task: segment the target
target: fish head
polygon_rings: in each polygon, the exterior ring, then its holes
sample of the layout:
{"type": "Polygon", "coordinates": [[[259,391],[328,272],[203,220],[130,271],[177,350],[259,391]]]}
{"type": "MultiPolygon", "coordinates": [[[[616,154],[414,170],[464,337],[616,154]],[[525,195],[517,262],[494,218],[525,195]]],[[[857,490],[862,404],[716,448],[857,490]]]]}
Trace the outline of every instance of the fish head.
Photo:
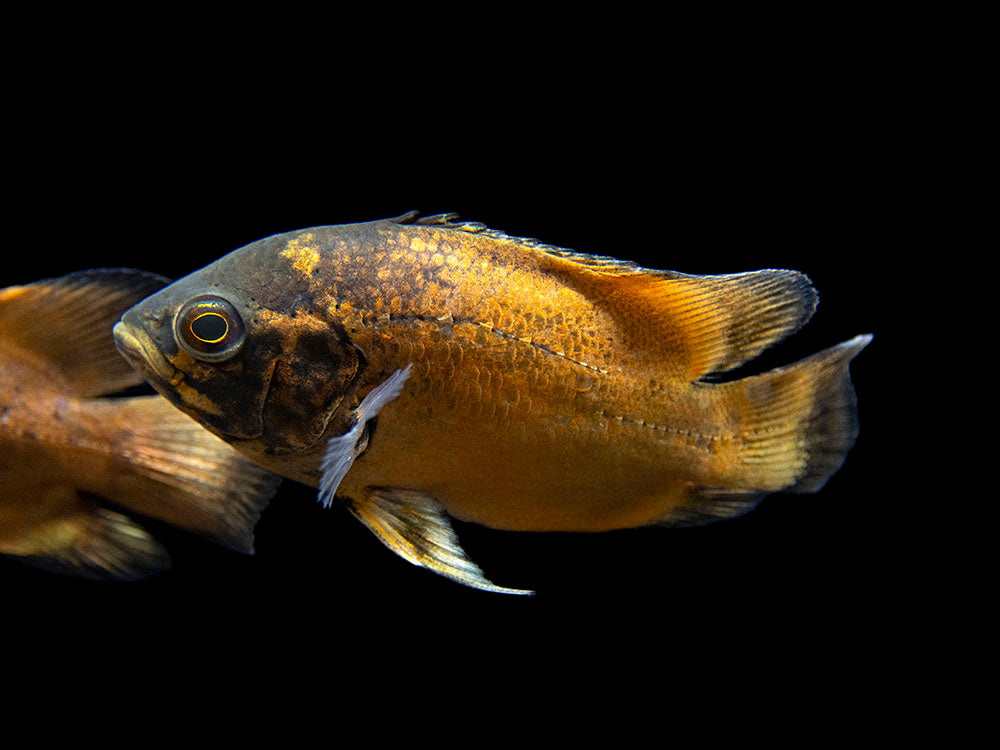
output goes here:
{"type": "Polygon", "coordinates": [[[364,370],[364,356],[341,325],[317,308],[307,288],[295,288],[294,280],[278,278],[256,263],[252,244],[170,285],[126,311],[113,329],[117,349],[159,393],[215,434],[249,455],[279,456],[306,452],[319,446],[330,421],[359,385],[364,370]]]}

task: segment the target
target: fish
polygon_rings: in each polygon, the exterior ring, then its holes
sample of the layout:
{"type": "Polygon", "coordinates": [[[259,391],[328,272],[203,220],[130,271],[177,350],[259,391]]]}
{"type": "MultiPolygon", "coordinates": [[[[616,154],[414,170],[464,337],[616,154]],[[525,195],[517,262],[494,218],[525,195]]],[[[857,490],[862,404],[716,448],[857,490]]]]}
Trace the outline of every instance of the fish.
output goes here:
{"type": "Polygon", "coordinates": [[[88,269],[57,278],[0,289],[0,553],[47,570],[94,580],[139,580],[167,570],[172,565],[169,551],[144,526],[145,517],[198,534],[231,549],[252,554],[255,525],[282,479],[258,466],[156,394],[128,395],[144,380],[117,352],[111,330],[126,309],[170,283],[166,278],[136,269],[88,269]]]}
{"type": "Polygon", "coordinates": [[[592,255],[512,236],[451,214],[424,216],[412,212],[380,221],[307,228],[266,237],[236,250],[152,295],[126,312],[113,330],[117,347],[158,392],[252,461],[289,479],[315,487],[323,506],[341,503],[388,547],[409,562],[477,589],[520,595],[533,591],[495,585],[462,549],[451,519],[512,531],[597,532],[654,525],[695,525],[745,514],[770,492],[816,493],[841,466],[858,433],[856,401],[848,364],[873,338],[863,334],[790,365],[745,376],[742,366],[807,323],[819,300],[809,278],[798,271],[774,269],[704,276],[644,268],[632,262],[592,255]]]}

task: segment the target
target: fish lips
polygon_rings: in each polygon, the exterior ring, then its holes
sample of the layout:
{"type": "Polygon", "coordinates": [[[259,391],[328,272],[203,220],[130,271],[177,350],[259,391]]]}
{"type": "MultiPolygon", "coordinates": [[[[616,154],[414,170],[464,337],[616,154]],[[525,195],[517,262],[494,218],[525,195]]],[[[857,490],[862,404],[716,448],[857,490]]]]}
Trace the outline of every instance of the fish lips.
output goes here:
{"type": "Polygon", "coordinates": [[[154,343],[144,331],[130,326],[123,321],[119,321],[113,328],[113,336],[116,348],[122,356],[154,386],[161,385],[165,386],[171,383],[176,374],[176,370],[158,350],[154,343]]]}

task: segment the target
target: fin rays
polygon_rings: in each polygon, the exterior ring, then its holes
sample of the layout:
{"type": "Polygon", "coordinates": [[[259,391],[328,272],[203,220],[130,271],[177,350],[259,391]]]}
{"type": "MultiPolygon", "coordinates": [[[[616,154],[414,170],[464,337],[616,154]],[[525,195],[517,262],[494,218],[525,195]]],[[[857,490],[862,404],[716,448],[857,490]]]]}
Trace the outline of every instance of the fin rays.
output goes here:
{"type": "Polygon", "coordinates": [[[530,595],[531,591],[501,587],[486,579],[481,569],[470,560],[462,548],[443,509],[425,493],[394,488],[377,488],[368,488],[365,498],[347,500],[349,509],[360,520],[390,549],[412,564],[425,568],[473,588],[499,593],[530,595]]]}
{"type": "Polygon", "coordinates": [[[319,500],[324,507],[331,507],[337,488],[357,457],[364,451],[365,445],[361,444],[366,424],[375,417],[384,405],[399,396],[412,368],[412,364],[408,364],[405,368],[398,370],[367,394],[355,412],[355,423],[345,434],[330,439],[320,468],[321,474],[319,500]]]}
{"type": "Polygon", "coordinates": [[[169,280],[157,275],[130,269],[96,269],[70,274],[63,277],[0,290],[0,334],[24,349],[41,355],[63,374],[76,396],[102,395],[140,384],[143,378],[117,353],[111,334],[112,326],[128,308],[167,284],[169,280]]]}

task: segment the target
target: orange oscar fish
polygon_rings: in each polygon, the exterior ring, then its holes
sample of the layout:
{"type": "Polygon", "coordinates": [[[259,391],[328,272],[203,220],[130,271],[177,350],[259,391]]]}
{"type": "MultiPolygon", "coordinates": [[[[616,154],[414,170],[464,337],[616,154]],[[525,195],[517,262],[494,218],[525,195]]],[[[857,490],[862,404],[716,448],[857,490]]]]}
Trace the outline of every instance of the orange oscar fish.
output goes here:
{"type": "Polygon", "coordinates": [[[801,327],[812,315],[818,297],[804,274],[783,269],[704,277],[644,268],[611,258],[585,255],[513,237],[446,215],[420,219],[412,213],[392,220],[306,229],[269,237],[243,247],[149,297],[124,315],[114,332],[119,349],[165,397],[252,460],[286,477],[318,487],[325,505],[337,497],[389,547],[409,561],[475,587],[510,592],[489,582],[459,546],[448,517],[508,530],[595,531],[641,526],[701,523],[744,513],[769,492],[816,492],[841,465],[856,436],[856,413],[847,364],[872,338],[860,336],[787,367],[725,383],[712,376],[734,369],[801,327]]]}
{"type": "Polygon", "coordinates": [[[164,278],[137,271],[118,269],[86,271],[55,279],[0,290],[0,552],[41,566],[92,578],[138,578],[166,568],[170,561],[167,552],[132,515],[151,517],[206,536],[240,551],[252,552],[253,526],[281,480],[238,455],[234,450],[156,395],[123,398],[100,398],[143,382],[116,351],[110,331],[122,312],[169,282],[164,278]]]}

